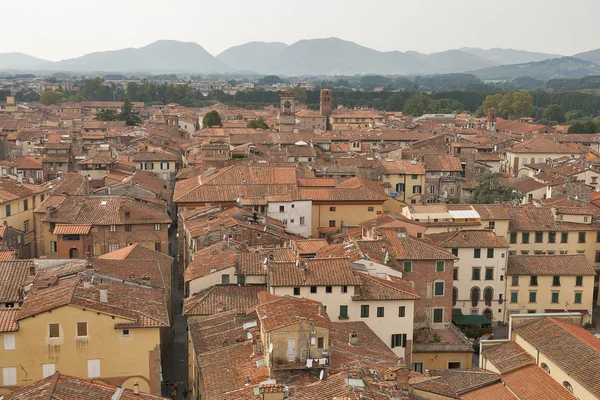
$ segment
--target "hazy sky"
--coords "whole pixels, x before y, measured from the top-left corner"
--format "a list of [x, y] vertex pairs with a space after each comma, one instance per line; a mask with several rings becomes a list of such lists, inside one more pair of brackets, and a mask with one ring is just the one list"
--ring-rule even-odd
[[168, 39], [197, 42], [214, 55], [232, 46], [251, 41], [280, 41], [288, 44], [307, 38], [337, 37], [379, 50], [413, 50], [428, 53], [466, 46], [483, 48], [502, 47], [570, 55], [600, 47], [600, 35], [597, 22], [600, 14], [600, 0], [368, 0], [305, 0], [301, 1], [245, 0], [143, 0], [105, 0], [101, 1], [79, 0], [36, 0], [28, 2], [2, 1], [0, 8], [3, 38], [0, 42], [0, 52], [20, 52], [55, 61], [91, 52], [143, 46], [159, 39]]

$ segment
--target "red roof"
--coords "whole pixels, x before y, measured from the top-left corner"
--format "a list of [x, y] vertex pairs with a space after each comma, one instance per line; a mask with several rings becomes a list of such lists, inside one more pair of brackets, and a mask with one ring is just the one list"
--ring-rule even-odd
[[91, 225], [78, 225], [56, 224], [53, 234], [56, 235], [75, 235], [88, 234], [91, 228]]

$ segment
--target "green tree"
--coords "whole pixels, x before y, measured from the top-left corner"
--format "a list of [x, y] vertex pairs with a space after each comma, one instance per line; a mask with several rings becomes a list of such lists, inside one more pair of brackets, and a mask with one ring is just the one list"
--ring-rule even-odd
[[107, 109], [102, 109], [96, 113], [96, 117], [95, 118], [96, 120], [105, 121], [113, 121], [117, 120], [118, 115], [115, 110]]
[[469, 203], [476, 204], [492, 204], [497, 201], [504, 202], [510, 202], [514, 204], [520, 204], [523, 197], [523, 194], [519, 192], [516, 188], [512, 186], [502, 185], [501, 181], [502, 175], [498, 173], [494, 173], [485, 175], [469, 199]]
[[306, 90], [298, 85], [292, 89], [292, 92], [295, 93], [295, 99], [299, 102], [305, 104], [306, 104], [307, 98], [307, 94]]
[[413, 116], [420, 116], [424, 114], [428, 108], [429, 104], [431, 100], [426, 95], [418, 93], [412, 96], [405, 102], [403, 109], [403, 113]]
[[203, 122], [203, 127], [212, 128], [210, 127], [217, 126], [221, 126], [222, 124], [221, 117], [220, 115], [217, 111], [213, 110], [204, 115], [202, 122]]
[[565, 120], [565, 111], [563, 107], [557, 104], [552, 104], [544, 109], [542, 116], [545, 120], [551, 121], [555, 121], [562, 124]]
[[278, 76], [274, 75], [267, 75], [269, 76], [265, 76], [259, 80], [259, 84], [266, 85], [271, 85], [281, 83], [284, 81]]
[[255, 120], [250, 120], [247, 125], [247, 128], [254, 129], [262, 129], [264, 130], [269, 129], [269, 126], [265, 121], [263, 117], [259, 117]]
[[387, 111], [402, 111], [404, 104], [404, 99], [400, 94], [396, 93], [394, 93], [388, 100], [385, 109]]
[[127, 126], [131, 126], [140, 125], [142, 122], [138, 112], [133, 110], [133, 106], [130, 100], [126, 98], [123, 105], [121, 113], [117, 114], [117, 119], [121, 121], [125, 121]]
[[490, 108], [494, 108], [499, 109], [500, 107], [500, 103], [501, 103], [503, 99], [503, 95], [501, 94], [493, 94], [487, 96], [480, 107], [477, 112], [477, 115], [482, 116], [488, 115], [487, 114], [487, 110]]
[[568, 130], [568, 133], [585, 133], [585, 130], [586, 128], [583, 122], [581, 121], [577, 121], [570, 125], [570, 126]]
[[40, 102], [45, 105], [52, 105], [59, 104], [63, 94], [62, 92], [54, 91], [46, 91], [41, 94], [40, 98]]

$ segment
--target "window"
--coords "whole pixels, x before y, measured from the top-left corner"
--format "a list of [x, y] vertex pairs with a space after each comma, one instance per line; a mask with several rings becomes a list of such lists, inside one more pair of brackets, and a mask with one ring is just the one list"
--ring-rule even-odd
[[246, 276], [242, 274], [238, 275], [237, 276], [237, 284], [242, 286], [245, 285]]
[[279, 212], [285, 212], [285, 206], [281, 205], [280, 207], [279, 205]]
[[529, 254], [529, 250], [521, 250], [521, 254], [524, 255], [525, 255]]
[[510, 243], [513, 244], [517, 243], [517, 233], [510, 233]]
[[435, 187], [434, 185], [430, 185], [429, 189], [429, 193], [431, 194], [435, 194]]
[[582, 292], [576, 292], [574, 298], [574, 303], [577, 304], [581, 304], [582, 302]]
[[412, 272], [412, 262], [410, 261], [404, 261], [403, 265], [405, 273], [406, 272]]
[[119, 246], [120, 247], [118, 243], [109, 243], [108, 246], [108, 251], [111, 252], [118, 250], [119, 250]]
[[132, 230], [132, 225], [128, 224], [126, 224], [125, 227], [125, 231], [127, 232], [131, 232]]
[[488, 229], [493, 229], [491, 230], [495, 229], [495, 221], [490, 220], [488, 223]]
[[494, 249], [492, 248], [488, 248], [487, 251], [487, 258], [494, 258]]
[[555, 304], [559, 303], [559, 292], [552, 292], [551, 295], [551, 303]]
[[11, 209], [10, 204], [9, 204], [5, 206], [5, 209], [6, 217], [11, 216]]
[[444, 272], [444, 265], [445, 265], [444, 261], [437, 261], [436, 264], [436, 272]]
[[4, 334], [4, 350], [13, 350], [16, 348], [15, 343], [15, 334]]
[[380, 317], [384, 317], [384, 307], [377, 307], [377, 317], [382, 318]]
[[444, 282], [442, 281], [438, 281], [434, 283], [434, 296], [443, 296], [444, 294]]
[[537, 292], [531, 291], [529, 293], [529, 303], [536, 303], [537, 297]]
[[329, 211], [331, 212], [335, 212], [336, 211], [336, 207], [329, 207]]
[[416, 185], [414, 186], [413, 187], [413, 194], [420, 194], [422, 193], [422, 189], [420, 185]]
[[340, 308], [340, 318], [348, 318], [348, 306], [346, 305], [341, 305]]
[[573, 393], [574, 391], [574, 390], [572, 386], [568, 381], [565, 381], [564, 380], [563, 385], [569, 392]]
[[296, 296], [300, 296], [300, 287], [294, 287], [293, 290], [293, 295]]
[[556, 232], [548, 232], [548, 243], [555, 243], [556, 241]]
[[511, 303], [518, 303], [518, 292], [516, 291], [512, 291], [511, 293], [511, 297], [510, 299]]
[[361, 305], [361, 318], [368, 318], [369, 316], [369, 305]]
[[156, 231], [160, 231], [161, 229], [161, 224], [154, 224], [154, 230]]
[[578, 235], [578, 243], [585, 243], [586, 241], [586, 233], [584, 232], [579, 232]]
[[58, 338], [60, 337], [60, 333], [59, 324], [57, 323], [52, 323], [48, 325], [49, 327], [49, 337], [52, 338]]
[[110, 232], [116, 232], [116, 225], [110, 225]]
[[126, 219], [130, 219], [131, 215], [131, 213], [127, 211], [126, 213], [125, 211], [125, 217]]
[[597, 234], [596, 242], [599, 243], [600, 243], [600, 231], [598, 231]]
[[53, 363], [49, 364], [42, 364], [42, 377], [45, 378], [50, 376], [54, 374], [55, 372], [55, 364]]
[[97, 378], [101, 376], [100, 367], [100, 360], [98, 359], [93, 359], [91, 360], [87, 360], [88, 368], [88, 378]]
[[260, 240], [261, 236], [261, 233], [259, 233], [261, 232], [257, 233], [257, 238], [259, 238]]
[[300, 219], [300, 225], [303, 226], [305, 225], [305, 218], [306, 217], [302, 216], [298, 219]]
[[310, 293], [312, 294], [316, 294], [317, 292], [317, 286], [311, 286], [310, 289]]
[[45, 194], [41, 194], [40, 199], [40, 203], [44, 201], [45, 197]]
[[561, 235], [561, 243], [568, 243], [568, 232], [562, 232]]
[[459, 270], [458, 267], [455, 267], [453, 271], [453, 280], [458, 280], [458, 274]]
[[538, 283], [537, 276], [531, 276], [530, 279], [530, 286], [538, 286]]
[[222, 282], [220, 283], [225, 284], [229, 284], [230, 282], [230, 278], [229, 274], [224, 274], [220, 277], [222, 278]]
[[368, 207], [368, 212], [373, 212], [374, 211], [374, 207]]
[[575, 286], [583, 286], [583, 278], [582, 276], [578, 276], [577, 275], [576, 280]]
[[453, 255], [458, 257], [458, 248], [452, 248], [451, 251]]
[[329, 227], [335, 227], [336, 225], [336, 221], [334, 220], [329, 220]]
[[493, 280], [494, 278], [494, 268], [492, 267], [488, 267], [486, 268], [485, 269], [485, 280]]
[[433, 323], [442, 323], [443, 321], [444, 309], [442, 308], [434, 308], [433, 313]]
[[405, 306], [399, 306], [399, 310], [398, 317], [405, 317], [406, 313], [406, 311]]
[[422, 374], [423, 372], [423, 363], [413, 363], [413, 369], [414, 371]]
[[407, 339], [407, 334], [392, 334], [392, 339], [391, 348], [400, 347], [406, 347]]
[[30, 228], [30, 222], [29, 220], [25, 220], [24, 223], [24, 229], [23, 227], [24, 233], [25, 233], [29, 232]]
[[128, 337], [130, 336], [130, 332], [129, 329], [123, 329], [122, 334], [124, 337]]
[[539, 232], [535, 232], [535, 243], [542, 243], [543, 241], [543, 232], [537, 231]]
[[600, 262], [600, 251], [596, 251], [595, 254], [595, 262]]
[[529, 233], [524, 233], [526, 232], [522, 233], [522, 243], [526, 244], [529, 243]]
[[55, 241], [51, 241], [50, 244], [50, 252], [55, 253], [57, 252], [57, 242]]
[[77, 327], [76, 325], [77, 331], [77, 337], [88, 337], [87, 322], [77, 322]]
[[560, 286], [560, 276], [553, 276], [552, 286]]
[[6, 367], [2, 369], [3, 375], [3, 386], [16, 386], [17, 384], [17, 371], [16, 367]]
[[324, 347], [324, 337], [318, 337], [317, 340], [317, 348], [319, 349], [323, 349]]
[[328, 293], [332, 293], [332, 286], [326, 286], [325, 288], [325, 292]]
[[348, 288], [345, 284], [344, 286], [341, 286], [341, 293], [346, 293], [348, 292]]
[[168, 170], [169, 168], [169, 163], [167, 162], [162, 162], [160, 164], [161, 166], [161, 170]]
[[547, 364], [543, 363], [541, 363], [540, 366], [546, 373], [550, 374], [550, 370]]
[[480, 280], [480, 276], [481, 268], [479, 267], [473, 267], [472, 270], [472, 280]]
[[23, 210], [26, 211], [28, 210], [28, 201], [26, 198], [23, 202]]
[[474, 258], [480, 258], [481, 256], [481, 249], [477, 248], [475, 249], [474, 250]]

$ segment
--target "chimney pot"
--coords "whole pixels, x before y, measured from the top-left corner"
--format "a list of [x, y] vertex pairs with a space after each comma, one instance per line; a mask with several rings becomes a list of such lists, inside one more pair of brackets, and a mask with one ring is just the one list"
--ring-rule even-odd
[[136, 380], [133, 386], [133, 393], [137, 395], [138, 394], [140, 393], [139, 388], [139, 384]]
[[108, 293], [107, 289], [101, 289], [100, 292], [100, 302], [104, 303], [108, 303]]
[[349, 343], [351, 346], [355, 346], [358, 345], [358, 332], [354, 331], [351, 331], [349, 335]]

